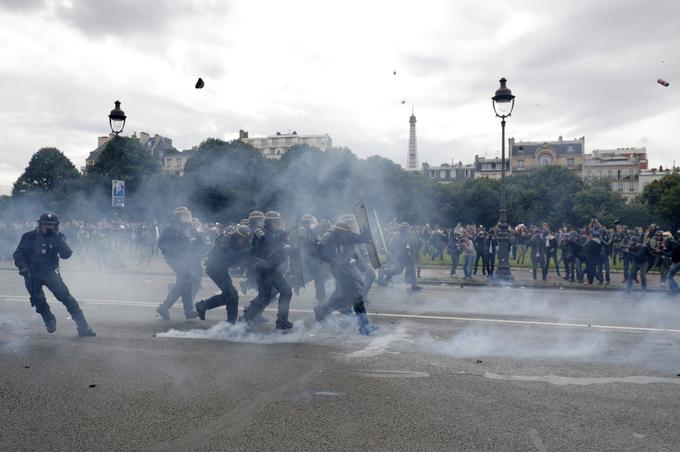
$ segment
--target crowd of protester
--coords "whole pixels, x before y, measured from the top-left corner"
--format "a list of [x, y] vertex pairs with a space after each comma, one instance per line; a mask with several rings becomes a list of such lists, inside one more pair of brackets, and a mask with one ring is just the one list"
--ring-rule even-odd
[[[546, 280], [552, 271], [555, 276], [568, 281], [588, 285], [609, 285], [611, 281], [611, 267], [619, 264], [623, 270], [623, 281], [630, 290], [633, 283], [639, 283], [642, 289], [647, 289], [647, 272], [658, 269], [661, 284], [676, 292], [679, 288], [672, 277], [680, 271], [680, 232], [662, 231], [653, 224], [646, 227], [628, 227], [619, 223], [607, 228], [594, 218], [590, 224], [577, 228], [565, 226], [555, 229], [546, 223], [539, 225], [520, 224], [508, 227], [509, 256], [515, 266], [529, 266], [534, 280]], [[414, 234], [420, 238], [422, 261], [435, 263], [444, 261], [444, 252], [451, 257], [450, 276], [457, 276], [458, 267], [462, 266], [463, 278], [470, 279], [479, 273], [488, 277], [494, 276], [499, 250], [498, 226], [487, 228], [483, 226], [458, 224], [452, 228], [426, 225], [414, 227]], [[386, 229], [388, 235], [395, 226], [391, 224]]]

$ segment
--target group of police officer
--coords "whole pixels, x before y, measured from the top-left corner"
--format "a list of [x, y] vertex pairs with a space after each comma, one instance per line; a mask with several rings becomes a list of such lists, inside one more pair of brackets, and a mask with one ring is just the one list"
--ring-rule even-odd
[[[288, 319], [292, 294], [310, 282], [314, 282], [316, 305], [314, 310], [316, 321], [323, 322], [334, 310], [347, 315], [355, 314], [360, 334], [369, 335], [377, 328], [368, 321], [365, 304], [366, 297], [377, 276], [367, 246], [372, 239], [367, 228], [361, 229], [354, 214], [343, 215], [333, 224], [327, 220], [318, 221], [312, 214], [305, 214], [296, 228], [287, 231], [280, 213], [253, 211], [238, 224], [228, 227], [211, 243], [197, 229], [188, 208], [178, 206], [171, 221], [161, 232], [158, 245], [165, 260], [177, 277], [165, 299], [155, 310], [163, 320], [170, 320], [170, 309], [181, 297], [185, 319], [199, 318], [205, 320], [207, 311], [225, 305], [228, 323], [245, 322], [251, 324], [267, 321], [261, 314], [275, 298], [278, 304], [276, 330], [290, 330], [294, 325]], [[46, 212], [41, 215], [36, 228], [24, 234], [14, 254], [15, 264], [24, 278], [31, 304], [42, 317], [49, 333], [56, 331], [56, 320], [45, 297], [43, 287], [47, 287], [67, 309], [76, 324], [79, 336], [95, 336], [76, 300], [70, 293], [59, 272], [59, 259], [68, 259], [73, 253], [63, 233], [59, 232], [59, 220], [54, 212]], [[417, 291], [413, 257], [418, 252], [406, 226], [390, 241], [393, 254], [386, 270], [380, 274], [379, 283], [385, 285], [394, 275], [406, 270], [406, 281]], [[193, 303], [202, 279], [204, 259], [206, 255], [205, 272], [221, 291], [217, 295]], [[245, 306], [239, 318], [239, 294], [230, 275], [230, 269], [242, 273], [241, 290], [245, 293], [254, 287], [258, 294]], [[326, 282], [332, 278], [336, 285], [329, 297], [326, 292]]]
[[[294, 326], [288, 319], [293, 290], [297, 291], [310, 281], [314, 281], [316, 304], [314, 311], [317, 321], [324, 321], [334, 310], [349, 314], [354, 311], [362, 334], [369, 334], [376, 329], [368, 320], [365, 307], [365, 298], [376, 276], [368, 261], [364, 244], [371, 239], [367, 231], [361, 231], [354, 215], [341, 216], [333, 226], [327, 221], [320, 222], [311, 214], [304, 215], [298, 227], [287, 230], [280, 214], [275, 211], [253, 211], [237, 225], [229, 226], [214, 242], [211, 249], [207, 252], [207, 244], [192, 224], [190, 211], [184, 207], [175, 209], [175, 219], [162, 231], [159, 243], [162, 254], [176, 275], [176, 283], [171, 289], [166, 299], [156, 310], [163, 319], [169, 319], [169, 309], [181, 296], [186, 319], [198, 317], [204, 321], [207, 311], [222, 306], [226, 307], [227, 321], [233, 324], [240, 320], [249, 324], [263, 322], [262, 312], [276, 298], [278, 306], [276, 330], [288, 330]], [[192, 303], [202, 272], [200, 259], [207, 253], [206, 272], [221, 291], [217, 295]], [[237, 269], [243, 273], [241, 288], [245, 294], [252, 286], [258, 293], [243, 310], [242, 317], [238, 317], [239, 294], [229, 274], [229, 269]], [[329, 298], [326, 294], [326, 282], [331, 276], [335, 281], [335, 289]]]

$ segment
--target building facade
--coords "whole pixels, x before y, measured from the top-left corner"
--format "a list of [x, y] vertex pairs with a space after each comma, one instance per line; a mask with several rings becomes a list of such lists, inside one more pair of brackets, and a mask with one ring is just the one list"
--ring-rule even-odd
[[510, 169], [511, 173], [516, 173], [531, 170], [545, 166], [556, 165], [571, 169], [581, 175], [583, 170], [585, 149], [585, 137], [572, 140], [565, 140], [560, 136], [557, 141], [517, 141], [513, 138], [509, 138], [509, 149]]
[[610, 182], [612, 190], [619, 193], [628, 201], [633, 200], [640, 192], [640, 156], [634, 153], [624, 154], [612, 151], [598, 150], [594, 150], [592, 154], [586, 155], [584, 163], [583, 178], [587, 181], [591, 181], [599, 179], [605, 179]]
[[475, 168], [473, 164], [463, 165], [460, 161], [456, 164], [452, 164], [444, 163], [439, 166], [431, 166], [427, 163], [422, 163], [421, 170], [425, 177], [431, 180], [439, 182], [451, 182], [459, 180], [466, 180], [474, 178]]
[[177, 150], [166, 152], [163, 158], [163, 162], [162, 167], [164, 172], [179, 176], [183, 176], [185, 171], [185, 167], [188, 160], [196, 153], [196, 148], [188, 150], [178, 151]]
[[[495, 179], [500, 179], [502, 175], [501, 157], [490, 158], [480, 157], [475, 154], [474, 173], [474, 179], [485, 177]], [[505, 165], [506, 176], [510, 174], [510, 161], [506, 158]]]
[[672, 169], [664, 169], [662, 167], [658, 168], [653, 168], [641, 171], [639, 179], [639, 183], [640, 185], [639, 190], [641, 194], [645, 187], [651, 183], [659, 180], [668, 175], [680, 173], [680, 168], [676, 167]]
[[280, 159], [292, 147], [296, 145], [306, 145], [318, 148], [325, 151], [332, 147], [332, 139], [328, 134], [310, 135], [301, 135], [294, 131], [286, 134], [278, 132], [274, 135], [262, 137], [249, 137], [247, 132], [241, 131], [240, 136], [240, 140], [254, 147], [260, 151], [265, 158], [272, 159]]

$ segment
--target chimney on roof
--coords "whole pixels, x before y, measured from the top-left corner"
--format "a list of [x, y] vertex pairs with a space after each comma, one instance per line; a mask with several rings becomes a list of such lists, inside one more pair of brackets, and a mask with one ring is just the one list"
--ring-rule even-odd
[[240, 130], [239, 131], [239, 140], [245, 139], [249, 137], [248, 132], [242, 129]]
[[563, 141], [563, 137], [561, 136], [559, 136], [558, 139], [559, 142], [562, 142]]

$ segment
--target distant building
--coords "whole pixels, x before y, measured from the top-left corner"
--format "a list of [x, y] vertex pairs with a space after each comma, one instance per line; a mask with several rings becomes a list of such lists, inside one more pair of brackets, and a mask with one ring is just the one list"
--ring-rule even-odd
[[556, 165], [571, 169], [581, 175], [583, 169], [585, 149], [585, 137], [572, 140], [565, 140], [560, 136], [557, 141], [545, 141], [541, 142], [521, 141], [515, 142], [514, 138], [509, 138], [510, 160], [510, 167], [512, 173], [528, 171], [545, 166]]
[[583, 179], [590, 181], [600, 179], [605, 179], [610, 182], [612, 190], [617, 192], [624, 196], [628, 202], [634, 199], [640, 192], [640, 155], [635, 153], [630, 153], [624, 154], [613, 151], [595, 150], [590, 154], [586, 155], [584, 162]]
[[427, 163], [422, 164], [421, 169], [425, 177], [431, 180], [439, 182], [452, 182], [458, 180], [474, 179], [475, 170], [475, 166], [472, 164], [463, 165], [459, 160], [458, 164], [452, 164], [444, 163], [439, 166], [431, 166]]
[[[173, 147], [171, 139], [155, 134], [152, 138], [147, 132], [140, 132], [139, 138], [135, 132], [130, 138], [137, 139], [144, 148], [153, 158], [157, 160], [163, 165], [165, 153], [178, 151]], [[116, 136], [113, 134], [109, 134], [111, 135], [98, 137], [96, 150], [91, 151], [86, 160], [86, 165], [83, 171], [85, 172], [97, 161], [109, 140]]]
[[680, 168], [676, 167], [672, 169], [664, 169], [661, 167], [657, 168], [659, 169], [653, 168], [646, 170], [641, 171], [639, 178], [639, 190], [641, 194], [645, 187], [651, 183], [659, 180], [668, 175], [674, 174], [678, 174], [680, 172]]
[[170, 173], [179, 176], [183, 176], [188, 159], [192, 157], [197, 151], [196, 147], [189, 150], [179, 151], [175, 150], [169, 151], [164, 154], [162, 166], [164, 172]]
[[294, 131], [290, 133], [285, 133], [278, 132], [274, 135], [262, 137], [249, 137], [247, 132], [241, 130], [240, 135], [240, 140], [245, 143], [249, 144], [259, 150], [266, 159], [279, 159], [292, 147], [296, 145], [306, 145], [318, 148], [325, 151], [332, 147], [332, 139], [328, 134], [310, 135], [300, 135]]
[[636, 157], [639, 162], [640, 170], [648, 170], [648, 162], [647, 151], [645, 147], [629, 147], [627, 148], [619, 148], [608, 150], [593, 150], [592, 153], [607, 154], [617, 156], [621, 156], [627, 158]]
[[[495, 179], [500, 179], [502, 171], [501, 159], [500, 157], [490, 158], [480, 157], [475, 154], [474, 173], [474, 179], [485, 177]], [[506, 158], [505, 165], [506, 176], [510, 175], [510, 161]]]

